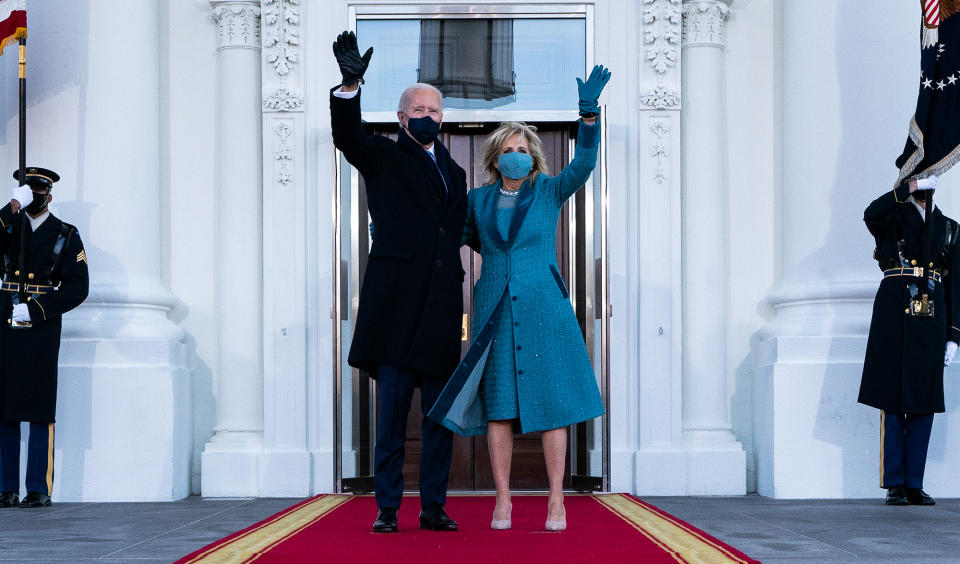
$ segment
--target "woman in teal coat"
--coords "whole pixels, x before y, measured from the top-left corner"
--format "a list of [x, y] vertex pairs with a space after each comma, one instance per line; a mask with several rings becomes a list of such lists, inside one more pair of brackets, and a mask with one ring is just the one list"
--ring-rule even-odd
[[469, 191], [464, 241], [483, 256], [482, 273], [474, 288], [473, 344], [428, 416], [464, 436], [486, 433], [498, 496], [491, 526], [496, 529], [509, 529], [511, 509], [509, 483], [513, 428], [516, 424], [523, 433], [541, 431], [550, 489], [546, 529], [563, 530], [566, 526], [562, 487], [567, 439], [566, 427], [604, 414], [604, 406], [578, 324], [556, 264], [555, 239], [557, 221], [563, 204], [585, 183], [595, 166], [600, 137], [597, 100], [611, 73], [597, 65], [585, 83], [578, 78], [581, 116], [574, 159], [558, 176], [549, 177], [540, 140], [534, 128], [518, 122], [504, 123], [485, 140], [481, 156], [491, 184]]

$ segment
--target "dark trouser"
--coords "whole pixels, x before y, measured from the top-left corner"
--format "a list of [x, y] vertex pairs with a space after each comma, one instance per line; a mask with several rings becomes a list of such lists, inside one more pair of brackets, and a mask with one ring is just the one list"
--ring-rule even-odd
[[900, 485], [910, 488], [922, 488], [927, 452], [934, 414], [904, 414], [881, 411], [881, 488], [889, 488]]
[[387, 365], [380, 365], [377, 370], [377, 400], [378, 404], [377, 435], [375, 450], [375, 475], [374, 480], [377, 505], [382, 508], [396, 508], [400, 507], [403, 491], [403, 480], [404, 446], [406, 438], [407, 419], [414, 390], [418, 385], [421, 389], [421, 410], [423, 414], [419, 483], [421, 506], [444, 505], [452, 455], [452, 432], [428, 418], [427, 414], [439, 396], [444, 386], [444, 382], [422, 376], [414, 371]]
[[[30, 423], [28, 443], [28, 451], [26, 475], [26, 491], [52, 495], [53, 471], [54, 424]], [[20, 430], [20, 422], [8, 421], [0, 421], [0, 491], [9, 492], [19, 492], [20, 446], [21, 435]]]

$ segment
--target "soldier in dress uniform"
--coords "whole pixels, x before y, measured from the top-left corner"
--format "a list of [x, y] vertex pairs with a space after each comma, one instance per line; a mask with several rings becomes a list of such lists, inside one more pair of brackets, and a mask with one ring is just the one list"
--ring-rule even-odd
[[[65, 223], [50, 213], [47, 207], [52, 198], [50, 192], [59, 176], [51, 170], [37, 167], [26, 169], [25, 185], [15, 189], [11, 202], [0, 209], [0, 253], [3, 257], [3, 280], [0, 295], [0, 507], [49, 507], [53, 481], [54, 428], [62, 315], [82, 303], [88, 294], [88, 267], [83, 245], [75, 227]], [[29, 422], [26, 480], [26, 497], [19, 501], [20, 436], [21, 422]], [[25, 234], [21, 264], [21, 232]], [[14, 178], [19, 180], [19, 170], [14, 172]], [[21, 279], [25, 289], [21, 293]]]
[[[960, 340], [960, 265], [957, 261], [956, 241], [960, 232], [957, 222], [943, 215], [939, 208], [927, 209], [936, 185], [936, 177], [908, 181], [873, 201], [864, 212], [864, 221], [876, 241], [875, 257], [884, 275], [875, 299], [858, 401], [881, 410], [880, 487], [887, 489], [886, 503], [890, 505], [933, 505], [936, 501], [923, 490], [923, 476], [934, 413], [944, 413], [943, 370], [951, 362]], [[926, 216], [932, 212], [927, 249]]]

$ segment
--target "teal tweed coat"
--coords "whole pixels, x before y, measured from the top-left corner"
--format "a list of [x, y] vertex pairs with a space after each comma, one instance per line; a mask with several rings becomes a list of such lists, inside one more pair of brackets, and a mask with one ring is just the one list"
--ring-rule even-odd
[[[505, 353], [491, 349], [496, 330], [512, 330], [519, 410], [519, 426], [523, 433], [554, 429], [595, 418], [604, 413], [604, 406], [578, 323], [556, 263], [555, 233], [561, 207], [588, 179], [596, 163], [600, 133], [600, 124], [587, 125], [580, 121], [574, 160], [557, 176], [538, 175], [532, 184], [525, 182], [521, 188], [507, 238], [503, 239], [496, 225], [496, 211], [500, 182], [469, 191], [464, 241], [480, 253], [483, 259], [481, 276], [474, 286], [474, 312], [472, 330], [474, 341], [429, 414], [430, 418], [463, 435], [484, 434], [487, 424], [480, 381], [489, 355]], [[502, 300], [509, 300], [514, 323], [506, 324], [491, 318]]]

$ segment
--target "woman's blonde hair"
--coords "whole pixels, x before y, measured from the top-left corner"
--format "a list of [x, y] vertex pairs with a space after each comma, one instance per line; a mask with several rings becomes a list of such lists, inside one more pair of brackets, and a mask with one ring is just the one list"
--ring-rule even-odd
[[481, 151], [482, 159], [481, 164], [487, 175], [487, 183], [492, 184], [500, 180], [501, 174], [494, 164], [499, 156], [502, 144], [515, 135], [520, 135], [521, 139], [526, 140], [533, 162], [532, 168], [528, 178], [534, 178], [538, 173], [548, 174], [548, 167], [544, 156], [542, 142], [536, 132], [536, 127], [522, 122], [504, 122], [484, 140]]

